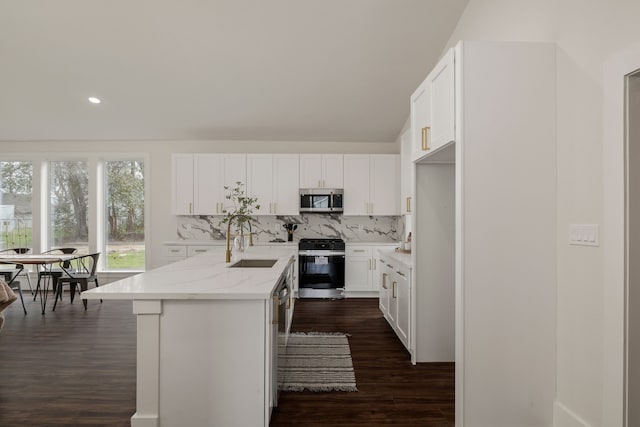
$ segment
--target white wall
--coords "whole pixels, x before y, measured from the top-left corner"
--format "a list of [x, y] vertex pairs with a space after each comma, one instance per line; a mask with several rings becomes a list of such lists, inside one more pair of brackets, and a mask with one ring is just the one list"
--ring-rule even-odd
[[51, 141], [49, 142], [0, 142], [0, 158], [4, 154], [19, 153], [27, 156], [31, 153], [36, 153], [40, 156], [50, 153], [60, 155], [66, 153], [123, 153], [132, 152], [149, 154], [150, 162], [150, 200], [145, 201], [150, 205], [150, 236], [146, 236], [147, 248], [150, 252], [150, 268], [160, 266], [162, 261], [160, 249], [163, 241], [177, 240], [177, 217], [171, 215], [171, 153], [207, 152], [294, 153], [343, 153], [347, 154], [368, 153], [380, 154], [399, 153], [399, 141], [384, 143], [305, 142], [251, 141], [160, 141], [68, 142]]
[[633, 0], [595, 0], [587, 2], [575, 0], [543, 0], [534, 2], [521, 0], [471, 0], [448, 44], [452, 47], [459, 39], [507, 41], [550, 41], [558, 43], [557, 74], [558, 201], [557, 230], [558, 275], [557, 304], [557, 393], [554, 426], [605, 426], [603, 418], [603, 387], [604, 319], [603, 296], [606, 285], [603, 281], [603, 252], [601, 247], [568, 246], [568, 224], [573, 223], [602, 223], [603, 211], [602, 135], [603, 129], [603, 65], [609, 57], [640, 40], [640, 34], [637, 30], [637, 18], [640, 14], [640, 2]]
[[[632, 261], [640, 258], [640, 75], [635, 75], [629, 79], [629, 96], [628, 103], [629, 109], [628, 172], [628, 198], [629, 238], [628, 242], [629, 248], [629, 255], [628, 298], [628, 397], [629, 402], [640, 402], [640, 264]], [[629, 405], [629, 413], [628, 426], [640, 426], [640, 408], [638, 404]]]

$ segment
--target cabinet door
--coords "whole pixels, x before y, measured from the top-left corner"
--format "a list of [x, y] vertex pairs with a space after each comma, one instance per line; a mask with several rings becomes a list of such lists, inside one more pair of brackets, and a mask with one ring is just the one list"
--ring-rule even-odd
[[259, 210], [254, 211], [254, 214], [261, 215], [268, 215], [273, 214], [273, 155], [267, 154], [247, 154], [247, 195], [250, 197], [256, 197], [260, 206]]
[[322, 185], [322, 156], [317, 154], [301, 154], [299, 158], [299, 176], [300, 188], [320, 188]]
[[371, 287], [373, 291], [379, 291], [381, 287], [381, 277], [382, 277], [380, 273], [384, 266], [384, 263], [381, 261], [383, 258], [380, 253], [381, 250], [389, 250], [390, 246], [385, 245], [383, 246], [371, 246], [371, 255], [372, 259], [371, 263], [372, 275], [372, 282]]
[[378, 260], [379, 262], [379, 266], [378, 270], [380, 278], [379, 305], [381, 311], [386, 318], [388, 314], [389, 303], [390, 289], [390, 270], [386, 267], [387, 261], [382, 258]]
[[396, 325], [398, 313], [397, 295], [398, 287], [398, 277], [396, 273], [392, 264], [388, 264], [387, 266], [389, 269], [389, 279], [390, 283], [388, 313], [387, 319], [394, 329], [396, 329]]
[[221, 179], [221, 159], [219, 154], [194, 154], [194, 171], [193, 175], [194, 183], [194, 203], [194, 213], [200, 215], [208, 215], [219, 214], [221, 210], [220, 202], [223, 198]]
[[193, 214], [194, 190], [194, 158], [192, 154], [172, 154], [172, 198], [173, 202], [172, 206], [173, 214], [178, 215], [188, 215]]
[[272, 213], [279, 215], [299, 215], [299, 187], [299, 158], [297, 154], [284, 154], [280, 155], [274, 155], [273, 159], [274, 169], [273, 168], [274, 197]]
[[431, 126], [431, 99], [430, 86], [427, 79], [415, 90], [410, 99], [410, 115], [411, 123], [410, 127], [411, 131], [412, 147], [412, 159], [416, 159], [421, 157], [428, 153], [426, 143], [426, 139], [428, 131]]
[[344, 167], [343, 162], [344, 156], [340, 154], [322, 155], [322, 186], [326, 188], [339, 189], [344, 187]]
[[370, 195], [369, 214], [378, 215], [397, 215], [400, 213], [399, 198], [400, 189], [399, 182], [399, 176], [400, 172], [398, 155], [370, 155], [370, 187], [369, 191]]
[[345, 292], [356, 291], [371, 291], [371, 256], [351, 256], [347, 255], [345, 258]]
[[368, 215], [370, 211], [369, 186], [370, 174], [369, 155], [344, 155], [344, 215]]
[[434, 68], [428, 77], [431, 95], [431, 128], [428, 137], [429, 138], [428, 145], [430, 150], [434, 150], [447, 143], [454, 140], [455, 136], [455, 81], [454, 58], [454, 49], [450, 49]]
[[415, 174], [414, 165], [412, 161], [412, 137], [411, 128], [401, 135], [401, 149], [400, 162], [401, 180], [400, 184], [401, 192], [400, 208], [401, 214], [406, 215], [412, 213], [414, 179]]
[[397, 308], [396, 327], [396, 333], [407, 349], [409, 345], [410, 306], [410, 270], [404, 269], [399, 269], [396, 273], [396, 278], [397, 282], [396, 289], [396, 303]]
[[247, 190], [246, 186], [247, 180], [246, 154], [223, 154], [221, 157], [221, 163], [222, 197], [219, 202], [225, 202], [226, 191], [224, 189], [225, 186], [232, 188], [239, 182], [240, 182], [244, 185], [245, 193]]

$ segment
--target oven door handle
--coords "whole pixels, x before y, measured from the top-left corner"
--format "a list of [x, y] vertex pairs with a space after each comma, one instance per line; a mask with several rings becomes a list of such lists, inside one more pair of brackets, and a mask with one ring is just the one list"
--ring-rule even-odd
[[299, 255], [302, 256], [344, 256], [346, 252], [340, 251], [299, 251]]

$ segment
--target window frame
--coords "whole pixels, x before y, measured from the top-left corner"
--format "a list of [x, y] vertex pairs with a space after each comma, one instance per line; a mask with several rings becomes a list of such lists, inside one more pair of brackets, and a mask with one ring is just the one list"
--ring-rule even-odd
[[105, 255], [100, 257], [98, 268], [98, 272], [107, 272], [133, 274], [144, 271], [151, 265], [151, 255], [149, 237], [151, 232], [150, 221], [151, 170], [149, 153], [142, 152], [102, 153], [97, 152], [57, 153], [20, 153], [16, 152], [0, 154], [0, 161], [31, 161], [33, 166], [32, 199], [32, 253], [39, 253], [50, 249], [49, 199], [50, 171], [50, 161], [87, 161], [89, 214], [88, 221], [88, 235], [89, 251], [106, 254], [106, 233], [104, 213], [106, 192], [105, 161], [138, 160], [144, 162], [144, 202], [145, 270], [128, 270], [106, 269]]

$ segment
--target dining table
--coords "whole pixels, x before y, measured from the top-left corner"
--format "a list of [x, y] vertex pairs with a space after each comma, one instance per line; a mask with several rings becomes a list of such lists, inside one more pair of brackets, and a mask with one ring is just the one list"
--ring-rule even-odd
[[[58, 264], [63, 271], [66, 271], [65, 263], [67, 264], [73, 260], [82, 257], [82, 254], [0, 254], [0, 264], [15, 264], [16, 270], [0, 270], [0, 274], [7, 276], [7, 273], [10, 273], [7, 281], [9, 285], [24, 268], [25, 265], [34, 265], [38, 270], [43, 268], [43, 271], [50, 271], [53, 266]], [[42, 311], [42, 315], [44, 315], [47, 301], [47, 297], [49, 286], [51, 279], [51, 275], [43, 275], [44, 283], [42, 288], [36, 288], [36, 297], [40, 294], [40, 300]]]

